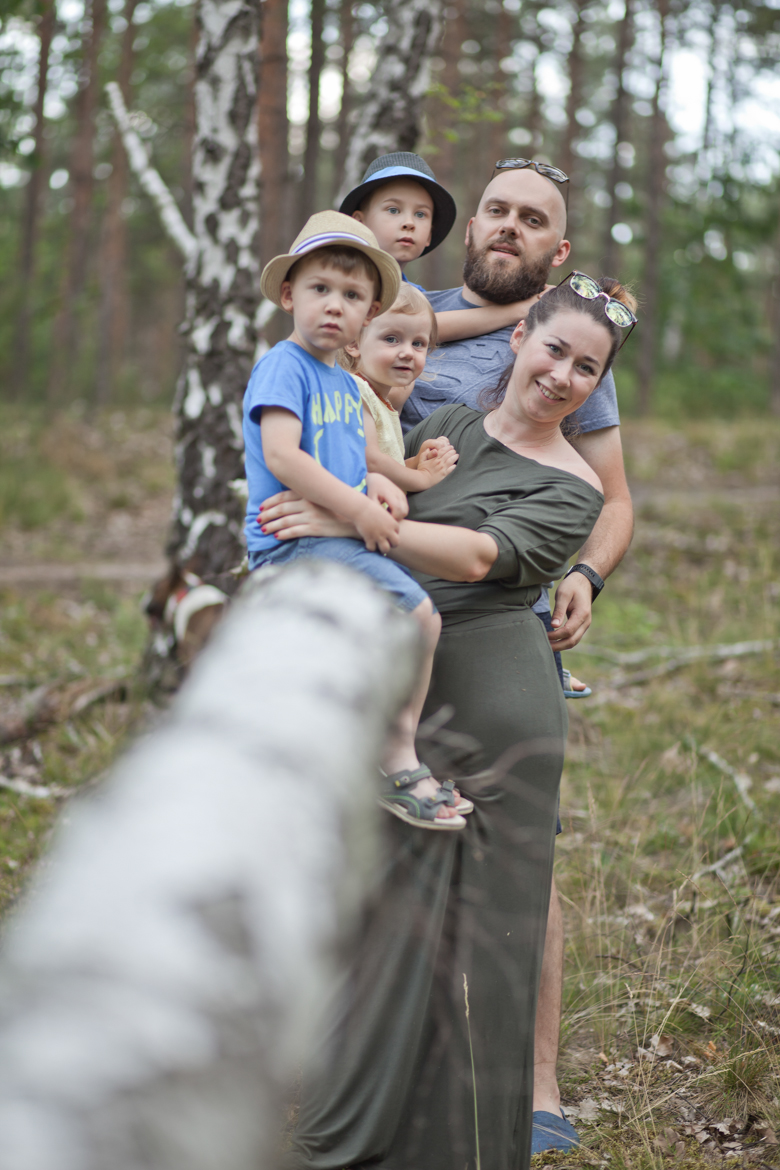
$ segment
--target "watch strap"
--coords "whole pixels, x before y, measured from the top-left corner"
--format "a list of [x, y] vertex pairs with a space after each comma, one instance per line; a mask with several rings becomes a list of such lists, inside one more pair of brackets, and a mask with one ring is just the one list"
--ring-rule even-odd
[[566, 577], [575, 572], [581, 573], [590, 581], [592, 589], [592, 599], [594, 602], [604, 588], [604, 581], [597, 572], [588, 565], [584, 563], [575, 563], [568, 571], [565, 575]]

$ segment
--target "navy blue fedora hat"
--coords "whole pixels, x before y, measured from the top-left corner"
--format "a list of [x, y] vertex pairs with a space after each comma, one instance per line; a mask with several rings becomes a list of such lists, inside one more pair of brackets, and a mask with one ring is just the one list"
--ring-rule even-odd
[[431, 242], [421, 254], [424, 255], [436, 248], [446, 237], [454, 224], [457, 213], [455, 201], [449, 192], [437, 182], [434, 172], [420, 156], [409, 152], [395, 152], [378, 157], [369, 165], [360, 184], [349, 192], [338, 209], [341, 213], [351, 215], [376, 188], [395, 178], [401, 177], [410, 178], [417, 182], [429, 192], [433, 200], [434, 210]]

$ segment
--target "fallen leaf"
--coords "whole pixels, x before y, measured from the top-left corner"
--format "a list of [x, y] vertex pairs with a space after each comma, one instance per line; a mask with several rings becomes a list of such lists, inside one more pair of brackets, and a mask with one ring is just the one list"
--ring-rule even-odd
[[674, 1041], [669, 1035], [663, 1034], [654, 1034], [650, 1040], [650, 1049], [660, 1058], [670, 1057], [674, 1050]]
[[594, 1122], [598, 1117], [600, 1107], [593, 1097], [589, 1097], [584, 1100], [576, 1108], [567, 1108], [567, 1115], [585, 1122]]

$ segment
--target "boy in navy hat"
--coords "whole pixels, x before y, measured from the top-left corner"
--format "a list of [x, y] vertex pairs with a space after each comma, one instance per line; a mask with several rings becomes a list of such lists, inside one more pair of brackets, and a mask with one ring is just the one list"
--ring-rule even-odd
[[[369, 165], [360, 184], [351, 190], [342, 201], [339, 210], [365, 224], [374, 234], [381, 248], [395, 258], [402, 270], [402, 280], [409, 281], [403, 270], [407, 264], [431, 251], [444, 241], [456, 221], [457, 209], [453, 197], [437, 180], [432, 169], [419, 155], [409, 152], [395, 152], [379, 157]], [[527, 312], [534, 298], [526, 302], [436, 313], [438, 340], [443, 343], [477, 337], [517, 323]]]

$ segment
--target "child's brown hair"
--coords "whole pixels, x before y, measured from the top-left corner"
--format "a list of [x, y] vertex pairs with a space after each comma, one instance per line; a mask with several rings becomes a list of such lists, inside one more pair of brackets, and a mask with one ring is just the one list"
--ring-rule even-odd
[[373, 299], [379, 299], [381, 294], [381, 278], [376, 266], [371, 259], [358, 249], [339, 245], [327, 245], [307, 253], [291, 266], [286, 275], [285, 280], [292, 282], [303, 267], [315, 261], [326, 267], [330, 267], [349, 275], [357, 271], [373, 282]]

